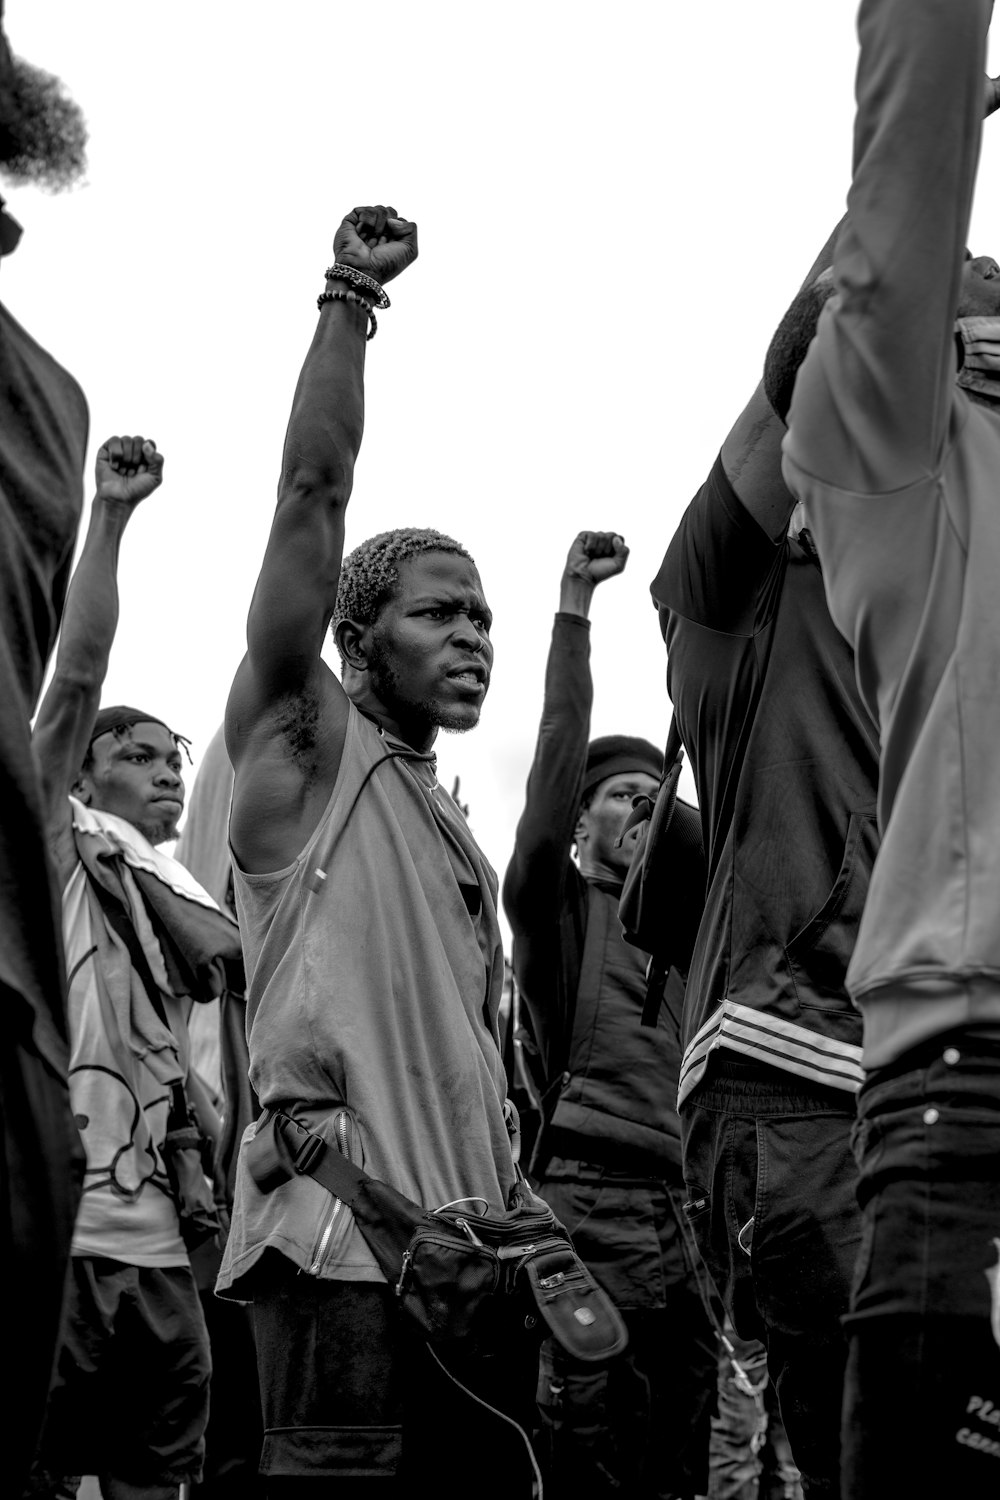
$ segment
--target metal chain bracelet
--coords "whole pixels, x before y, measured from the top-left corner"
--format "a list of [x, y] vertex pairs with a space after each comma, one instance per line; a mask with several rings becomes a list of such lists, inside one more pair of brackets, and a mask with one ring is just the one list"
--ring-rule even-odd
[[391, 306], [390, 299], [378, 281], [353, 267], [336, 263], [326, 268], [325, 275], [326, 279], [341, 279], [370, 293], [374, 304], [380, 310], [386, 310]]

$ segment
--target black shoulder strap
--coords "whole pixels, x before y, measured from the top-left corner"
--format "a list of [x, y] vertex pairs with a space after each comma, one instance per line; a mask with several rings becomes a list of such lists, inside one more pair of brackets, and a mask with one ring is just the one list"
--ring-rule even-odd
[[275, 1110], [272, 1114], [274, 1125], [273, 1135], [259, 1137], [274, 1146], [275, 1160], [272, 1164], [263, 1158], [259, 1150], [253, 1174], [262, 1190], [270, 1172], [280, 1165], [280, 1180], [291, 1175], [308, 1175], [353, 1210], [361, 1190], [373, 1179], [339, 1151], [330, 1149], [324, 1141], [289, 1116]]
[[113, 929], [128, 951], [132, 963], [142, 982], [159, 1020], [169, 1028], [159, 988], [155, 981], [146, 956], [134, 928], [122, 903], [98, 880], [88, 873], [88, 877], [101, 905], [107, 923]]
[[663, 776], [661, 780], [667, 776], [676, 760], [683, 752], [683, 743], [677, 720], [676, 711], [671, 718], [664, 755]]
[[245, 1164], [259, 1190], [267, 1194], [296, 1175], [308, 1175], [351, 1210], [358, 1227], [390, 1285], [397, 1281], [411, 1236], [424, 1215], [423, 1209], [388, 1184], [369, 1175], [317, 1135], [283, 1111], [268, 1108], [244, 1149]]
[[[572, 950], [568, 954], [565, 950], [560, 954], [559, 969], [559, 985], [566, 991], [560, 998], [561, 1028], [549, 1055], [548, 1085], [562, 1078], [567, 1070], [572, 1048], [572, 1036], [575, 1022], [589, 915], [589, 889], [581, 876], [579, 884], [572, 893], [568, 924], [560, 923], [560, 936], [563, 943], [571, 942]], [[571, 925], [571, 933], [566, 930], [566, 925]]]

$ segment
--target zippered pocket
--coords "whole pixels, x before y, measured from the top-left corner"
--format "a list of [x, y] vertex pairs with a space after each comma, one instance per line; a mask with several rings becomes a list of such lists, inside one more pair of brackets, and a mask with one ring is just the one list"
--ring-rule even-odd
[[[343, 1201], [331, 1194], [329, 1204], [322, 1218], [320, 1228], [309, 1263], [306, 1269], [308, 1275], [319, 1276], [331, 1257], [333, 1250], [341, 1245], [349, 1233], [353, 1221], [350, 1213]], [[353, 1119], [347, 1109], [340, 1109], [334, 1117], [334, 1133], [337, 1149], [353, 1163], [354, 1127]]]
[[474, 1240], [466, 1233], [464, 1241], [445, 1231], [438, 1232], [429, 1227], [416, 1230], [404, 1255], [399, 1278], [395, 1290], [401, 1304], [424, 1328], [430, 1338], [445, 1341], [473, 1336], [496, 1314], [497, 1294], [502, 1274], [501, 1260], [496, 1250]]

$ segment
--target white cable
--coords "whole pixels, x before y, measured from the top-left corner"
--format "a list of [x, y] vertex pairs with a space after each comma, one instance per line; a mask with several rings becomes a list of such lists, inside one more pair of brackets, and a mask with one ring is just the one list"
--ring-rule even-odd
[[536, 1460], [530, 1440], [522, 1427], [511, 1417], [491, 1405], [466, 1387], [446, 1366], [428, 1341], [426, 1346], [432, 1358], [449, 1379], [465, 1394], [482, 1407], [515, 1429], [524, 1443], [535, 1478], [537, 1486], [536, 1495], [538, 1500], [543, 1500], [544, 1489], [542, 1475]]

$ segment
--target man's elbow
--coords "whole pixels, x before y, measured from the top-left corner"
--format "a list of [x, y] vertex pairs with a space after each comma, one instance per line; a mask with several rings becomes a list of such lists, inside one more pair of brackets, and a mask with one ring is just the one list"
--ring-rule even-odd
[[354, 472], [334, 463], [299, 462], [283, 475], [278, 495], [278, 508], [305, 509], [312, 510], [318, 506], [331, 511], [342, 511], [346, 508], [352, 489]]
[[45, 697], [62, 705], [78, 707], [85, 706], [89, 699], [99, 700], [108, 664], [82, 652], [58, 661]]

